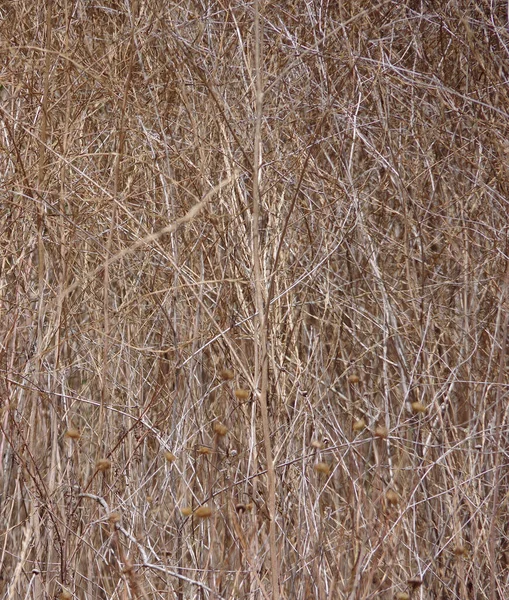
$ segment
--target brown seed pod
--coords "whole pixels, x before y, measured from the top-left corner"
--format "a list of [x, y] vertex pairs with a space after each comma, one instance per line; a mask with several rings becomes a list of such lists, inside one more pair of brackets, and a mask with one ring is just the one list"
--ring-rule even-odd
[[222, 423], [218, 421], [215, 421], [213, 425], [213, 430], [217, 435], [221, 437], [225, 436], [228, 432], [228, 428]]
[[219, 375], [222, 380], [225, 381], [233, 380], [234, 378], [234, 371], [230, 369], [226, 368], [225, 368], [220, 371]]
[[81, 435], [81, 433], [79, 429], [74, 427], [70, 427], [67, 431], [65, 435], [65, 437], [69, 439], [76, 440], [80, 439]]
[[122, 573], [128, 575], [128, 576], [132, 576], [134, 573], [134, 566], [132, 562], [128, 561], [126, 561], [126, 562], [123, 569], [122, 568]]
[[375, 429], [374, 433], [376, 437], [383, 439], [387, 439], [389, 433], [387, 427], [386, 427], [382, 425], [378, 425]]
[[330, 471], [331, 471], [331, 467], [332, 466], [327, 463], [323, 462], [319, 462], [314, 465], [314, 470], [318, 473], [324, 474], [325, 475], [329, 475]]
[[355, 374], [352, 374], [348, 376], [348, 382], [352, 384], [356, 384], [360, 382], [360, 378], [359, 375]]
[[395, 597], [396, 600], [408, 600], [410, 599], [410, 595], [406, 592], [398, 592]]
[[211, 516], [212, 514], [212, 509], [209, 507], [205, 505], [198, 507], [195, 512], [195, 516], [199, 518], [207, 518]]
[[190, 516], [193, 512], [191, 507], [183, 507], [181, 510], [181, 514], [186, 517]]
[[468, 549], [465, 547], [461, 545], [457, 545], [456, 547], [455, 545], [454, 552], [455, 556], [459, 557], [463, 557], [468, 555]]
[[366, 427], [366, 423], [364, 419], [362, 418], [354, 422], [353, 427], [352, 427], [354, 432], [359, 432], [363, 431]]
[[236, 398], [239, 400], [246, 400], [249, 398], [250, 394], [249, 390], [248, 390], [241, 388], [237, 388], [234, 393]]
[[399, 502], [399, 495], [393, 489], [389, 489], [386, 493], [386, 500], [389, 505], [397, 505]]
[[427, 412], [427, 407], [419, 401], [416, 401], [411, 404], [412, 411], [417, 414], [423, 414]]
[[197, 449], [197, 454], [202, 455], [208, 455], [212, 454], [212, 449], [206, 446], [199, 446]]
[[164, 456], [166, 460], [168, 463], [172, 463], [175, 462], [177, 457], [171, 452], [169, 451], [165, 451], [164, 454]]
[[104, 458], [102, 459], [97, 460], [96, 465], [96, 470], [105, 472], [111, 468], [111, 461], [107, 459]]
[[121, 514], [118, 512], [113, 512], [111, 513], [110, 514], [108, 520], [110, 524], [115, 524], [121, 521]]
[[72, 598], [72, 593], [68, 590], [63, 588], [61, 592], [60, 592], [58, 596], [59, 600], [71, 600]]

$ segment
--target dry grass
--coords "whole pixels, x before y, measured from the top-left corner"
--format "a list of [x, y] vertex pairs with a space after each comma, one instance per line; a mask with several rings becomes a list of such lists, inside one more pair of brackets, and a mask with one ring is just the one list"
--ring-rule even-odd
[[0, 331], [1, 407], [0, 598], [159, 599], [505, 599], [509, 593], [508, 375], [509, 47], [507, 4], [481, 1], [422, 2], [297, 0], [277, 3], [47, 0], [0, 2], [0, 175]]

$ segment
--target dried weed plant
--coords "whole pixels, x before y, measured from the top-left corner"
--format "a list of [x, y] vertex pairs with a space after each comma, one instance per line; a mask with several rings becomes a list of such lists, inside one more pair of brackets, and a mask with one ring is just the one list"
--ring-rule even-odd
[[0, 329], [1, 409], [0, 598], [307, 599], [505, 599], [509, 593], [508, 376], [509, 41], [507, 3], [467, 1], [431, 2], [297, 0], [289, 2], [144, 1], [17, 0], [0, 3]]

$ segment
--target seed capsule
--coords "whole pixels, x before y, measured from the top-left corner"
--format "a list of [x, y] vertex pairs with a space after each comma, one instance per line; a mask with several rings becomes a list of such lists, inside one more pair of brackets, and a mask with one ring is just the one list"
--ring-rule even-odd
[[202, 506], [201, 506], [196, 509], [195, 514], [198, 518], [207, 518], [211, 516], [212, 514], [212, 509], [206, 505]]
[[222, 423], [218, 421], [215, 421], [213, 425], [213, 430], [217, 435], [222, 437], [226, 435], [228, 431], [228, 428]]
[[319, 473], [326, 475], [329, 475], [331, 469], [330, 465], [324, 462], [319, 462], [314, 465], [314, 470]]
[[225, 368], [220, 371], [219, 375], [221, 379], [225, 381], [232, 380], [234, 379], [234, 374], [233, 370]]
[[176, 457], [173, 453], [169, 451], [165, 451], [164, 454], [165, 458], [168, 463], [172, 463], [176, 461]]
[[111, 461], [107, 459], [99, 459], [96, 463], [96, 468], [98, 471], [102, 471], [104, 472], [110, 469], [111, 467]]
[[67, 431], [65, 435], [66, 438], [76, 440], [80, 439], [81, 435], [81, 433], [79, 429], [78, 428], [70, 427]]
[[386, 499], [388, 504], [391, 505], [397, 505], [399, 502], [399, 496], [393, 489], [389, 489], [386, 494]]
[[375, 429], [375, 436], [379, 438], [386, 439], [388, 436], [388, 430], [385, 426], [381, 425], [378, 425]]
[[362, 418], [354, 422], [353, 427], [353, 431], [355, 432], [359, 432], [365, 429], [366, 427], [366, 423], [364, 419]]

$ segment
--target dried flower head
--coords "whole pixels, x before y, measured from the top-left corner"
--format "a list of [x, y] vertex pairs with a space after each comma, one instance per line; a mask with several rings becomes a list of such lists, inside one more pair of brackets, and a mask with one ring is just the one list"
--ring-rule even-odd
[[359, 383], [360, 379], [359, 375], [355, 374], [352, 374], [348, 376], [348, 382], [352, 384], [356, 384]]
[[236, 398], [240, 400], [246, 400], [249, 398], [250, 394], [249, 390], [248, 390], [241, 388], [237, 388], [234, 393]]
[[121, 514], [118, 512], [111, 512], [108, 519], [109, 523], [113, 525], [121, 521]]
[[105, 472], [111, 468], [111, 461], [107, 459], [103, 458], [96, 461], [96, 470]]
[[389, 489], [386, 493], [386, 499], [388, 504], [391, 505], [397, 505], [399, 502], [399, 496], [396, 491], [392, 490], [394, 489]]
[[454, 551], [455, 556], [459, 557], [463, 557], [468, 555], [468, 549], [464, 546], [460, 545], [456, 545], [458, 546], [455, 546]]
[[59, 600], [71, 600], [72, 598], [72, 593], [68, 590], [64, 588], [62, 588], [62, 589], [58, 596]]
[[176, 461], [176, 457], [173, 453], [169, 451], [165, 451], [164, 454], [164, 456], [166, 460], [168, 463], [172, 463]]
[[230, 369], [226, 368], [225, 368], [220, 371], [219, 375], [222, 380], [226, 381], [233, 380], [234, 378], [234, 371]]
[[427, 407], [419, 401], [416, 401], [411, 404], [412, 411], [417, 414], [422, 413], [426, 413], [427, 411]]
[[195, 512], [195, 516], [199, 518], [207, 518], [211, 516], [212, 514], [212, 509], [209, 507], [205, 505], [198, 507]]
[[183, 507], [181, 510], [181, 514], [186, 517], [191, 516], [193, 511], [191, 507]]
[[210, 447], [204, 446], [199, 446], [196, 451], [198, 455], [208, 455], [212, 454], [212, 450]]
[[76, 440], [80, 439], [81, 435], [81, 431], [77, 428], [73, 427], [70, 427], [67, 431], [65, 435], [65, 437], [69, 439]]
[[364, 419], [362, 418], [354, 422], [353, 427], [353, 431], [355, 432], [359, 432], [363, 431], [366, 427], [366, 423]]
[[314, 465], [314, 470], [319, 473], [326, 475], [330, 475], [329, 474], [331, 470], [331, 466], [327, 463], [323, 462], [319, 462]]
[[382, 425], [378, 425], [375, 429], [374, 435], [379, 438], [386, 439], [388, 436], [388, 432], [389, 434], [387, 427], [386, 427]]
[[222, 437], [226, 435], [228, 432], [228, 428], [222, 423], [218, 421], [215, 421], [213, 425], [213, 430], [217, 435]]

